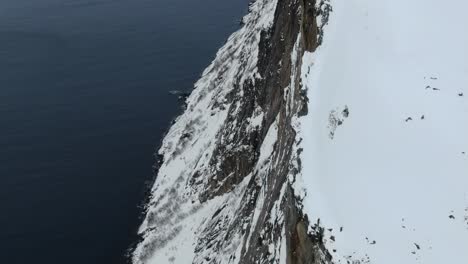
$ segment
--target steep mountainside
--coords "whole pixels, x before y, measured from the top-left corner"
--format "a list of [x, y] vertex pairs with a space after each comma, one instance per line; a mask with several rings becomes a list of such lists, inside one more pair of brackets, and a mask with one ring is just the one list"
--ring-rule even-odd
[[[155, 263], [309, 263], [313, 264], [350, 263], [445, 263], [466, 263], [468, 243], [468, 175], [467, 106], [464, 96], [468, 84], [467, 37], [463, 27], [468, 25], [461, 12], [468, 6], [460, 1], [450, 0], [452, 17], [440, 10], [441, 1], [427, 0], [402, 1], [364, 0], [258, 0], [251, 2], [249, 14], [244, 17], [242, 28], [231, 36], [205, 71], [187, 100], [185, 112], [177, 118], [167, 134], [159, 151], [160, 160], [145, 219], [140, 229], [142, 240], [132, 254], [134, 264]], [[447, 50], [447, 41], [452, 41], [451, 50]]]
[[243, 18], [243, 27], [230, 37], [213, 62], [204, 72], [187, 101], [186, 111], [177, 119], [165, 138], [160, 150], [161, 162], [148, 207], [146, 218], [140, 229], [143, 239], [133, 254], [133, 263], [286, 263], [312, 263], [306, 260], [317, 259], [316, 263], [327, 262], [328, 254], [316, 243], [317, 237], [307, 233], [308, 222], [303, 217], [291, 186], [301, 165], [293, 159], [299, 150], [293, 148], [297, 137], [291, 121], [306, 112], [306, 100], [300, 77], [302, 55], [307, 50], [312, 52], [317, 47], [321, 30], [316, 21], [317, 14], [327, 14], [327, 4], [306, 0], [259, 0], [251, 3], [249, 14]]

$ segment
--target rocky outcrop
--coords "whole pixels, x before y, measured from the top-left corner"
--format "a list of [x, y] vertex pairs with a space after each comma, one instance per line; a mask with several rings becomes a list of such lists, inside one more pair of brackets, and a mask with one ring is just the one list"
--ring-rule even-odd
[[313, 0], [258, 0], [251, 3], [250, 12], [243, 20], [243, 28], [232, 35], [196, 84], [194, 90], [187, 100], [187, 109], [175, 122], [163, 142], [159, 154], [162, 159], [147, 208], [146, 218], [140, 229], [142, 240], [131, 257], [134, 263], [331, 263], [331, 257], [322, 245], [320, 230], [311, 229], [306, 216], [302, 214], [300, 197], [296, 196], [292, 185], [297, 174], [301, 169], [297, 145], [300, 141], [294, 128], [294, 120], [299, 116], [307, 113], [307, 100], [301, 81], [302, 57], [305, 51], [314, 51], [321, 41], [321, 28], [326, 22], [329, 5], [324, 1], [317, 3]]

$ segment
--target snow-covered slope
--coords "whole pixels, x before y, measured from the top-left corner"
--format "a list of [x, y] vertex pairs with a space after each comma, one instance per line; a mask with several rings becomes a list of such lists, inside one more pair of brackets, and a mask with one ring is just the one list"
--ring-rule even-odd
[[143, 224], [140, 228], [142, 239], [132, 254], [132, 262], [136, 264], [243, 263], [331, 264], [336, 263], [412, 264], [468, 263], [468, 101], [468, 30], [467, 4], [460, 0], [437, 1], [433, 0], [258, 0], [251, 2], [249, 14], [243, 18], [243, 27], [231, 36], [205, 71], [187, 100], [186, 111], [175, 120], [158, 153], [161, 160]]
[[186, 111], [177, 119], [167, 134], [159, 151], [161, 162], [147, 208], [146, 217], [140, 228], [142, 239], [131, 256], [134, 264], [147, 263], [155, 264], [168, 263], [310, 263], [309, 259], [326, 260], [329, 256], [307, 231], [308, 222], [303, 216], [291, 185], [301, 167], [295, 159], [298, 150], [293, 148], [297, 136], [291, 122], [306, 111], [306, 99], [300, 83], [301, 60], [305, 50], [313, 50], [317, 45], [319, 29], [315, 19], [315, 12], [321, 5], [309, 0], [258, 0], [251, 3], [250, 12], [243, 20], [243, 27], [231, 36], [218, 53], [214, 61], [204, 72], [187, 101]]
[[347, 263], [408, 264], [413, 263], [436, 264], [446, 263], [461, 264], [468, 263], [468, 150], [468, 15], [468, 2], [460, 0], [437, 1], [433, 0], [331, 0], [333, 11], [325, 28], [323, 43], [314, 53], [305, 53], [302, 68], [302, 80], [308, 90], [309, 114], [300, 119], [300, 131], [303, 167], [301, 188], [306, 190], [305, 209], [312, 223], [319, 221], [325, 229], [326, 246], [331, 251], [335, 263]]

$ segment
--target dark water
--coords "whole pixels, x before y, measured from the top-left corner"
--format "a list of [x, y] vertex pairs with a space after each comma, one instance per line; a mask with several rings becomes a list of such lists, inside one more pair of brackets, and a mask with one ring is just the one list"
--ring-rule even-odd
[[238, 28], [238, 20], [246, 10], [249, 0], [0, 0], [0, 262], [7, 264], [19, 263], [102, 264], [125, 263], [124, 252], [136, 238], [135, 233], [140, 222], [138, 205], [144, 198], [145, 181], [152, 179], [153, 153], [171, 120], [179, 111], [176, 98], [167, 92], [171, 90], [188, 90], [231, 32]]

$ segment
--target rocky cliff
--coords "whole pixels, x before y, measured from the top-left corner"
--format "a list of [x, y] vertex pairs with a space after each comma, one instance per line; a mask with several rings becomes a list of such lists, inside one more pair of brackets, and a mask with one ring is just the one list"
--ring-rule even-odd
[[257, 0], [250, 3], [249, 14], [242, 19], [242, 28], [231, 36], [197, 83], [191, 95], [186, 99], [186, 111], [177, 118], [167, 134], [159, 151], [161, 161], [158, 165], [157, 176], [147, 208], [146, 217], [140, 229], [142, 239], [132, 255], [133, 263], [319, 263], [330, 263], [331, 257], [323, 245], [320, 227], [312, 228], [306, 216], [302, 213], [301, 197], [293, 187], [296, 176], [301, 169], [299, 139], [294, 127], [298, 117], [307, 113], [307, 96], [301, 81], [303, 53], [307, 51], [313, 52], [322, 41], [322, 28], [326, 23], [330, 7], [327, 1], [303, 0]]
[[198, 263], [286, 263], [411, 264], [468, 263], [468, 168], [467, 164], [468, 132], [466, 95], [468, 80], [468, 36], [465, 32], [468, 18], [464, 13], [468, 6], [465, 1], [449, 0], [443, 5], [451, 10], [442, 13], [439, 0], [333, 0], [332, 7], [327, 0], [256, 0], [251, 3], [249, 14], [242, 20], [242, 28], [231, 36], [205, 71], [186, 101], [186, 110], [171, 127], [159, 151], [160, 162], [143, 224], [140, 229], [142, 240], [132, 254], [133, 263]]

